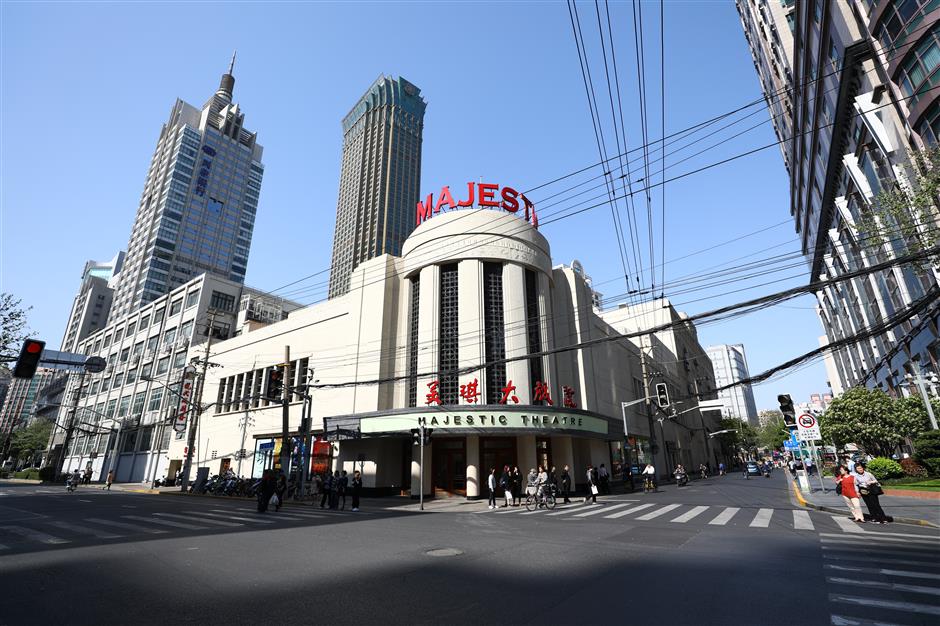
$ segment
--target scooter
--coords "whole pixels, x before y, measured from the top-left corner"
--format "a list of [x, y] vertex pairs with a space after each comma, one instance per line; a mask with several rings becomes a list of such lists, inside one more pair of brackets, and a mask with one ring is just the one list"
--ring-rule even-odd
[[687, 473], [680, 473], [676, 474], [676, 478], [677, 486], [680, 487], [687, 485], [689, 481]]

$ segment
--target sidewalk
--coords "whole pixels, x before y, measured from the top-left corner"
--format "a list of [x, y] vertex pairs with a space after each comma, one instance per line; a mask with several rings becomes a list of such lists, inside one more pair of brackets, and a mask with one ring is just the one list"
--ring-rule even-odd
[[[878, 499], [886, 514], [894, 517], [895, 522], [940, 528], [940, 503], [933, 499], [925, 499], [901, 496], [883, 495]], [[849, 511], [842, 497], [836, 493], [834, 489], [829, 489], [824, 493], [818, 490], [809, 493], [801, 492], [796, 482], [790, 479], [791, 491], [802, 506], [833, 513], [849, 515]], [[861, 508], [867, 513], [864, 502]]]

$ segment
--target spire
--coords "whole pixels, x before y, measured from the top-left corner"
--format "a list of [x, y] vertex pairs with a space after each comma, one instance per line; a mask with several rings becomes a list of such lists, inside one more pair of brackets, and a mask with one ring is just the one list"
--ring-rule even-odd
[[233, 74], [237, 51], [236, 49], [233, 54], [228, 72], [222, 75], [219, 87], [216, 94], [231, 100], [233, 96], [233, 91], [235, 80]]

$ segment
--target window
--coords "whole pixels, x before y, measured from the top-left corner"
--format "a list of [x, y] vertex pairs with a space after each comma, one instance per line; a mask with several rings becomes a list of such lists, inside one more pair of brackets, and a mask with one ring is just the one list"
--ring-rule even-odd
[[114, 375], [113, 382], [113, 389], [117, 389], [123, 386], [124, 382], [124, 372], [118, 372]]
[[148, 338], [146, 345], [146, 353], [151, 356], [157, 350], [159, 342], [159, 336], [155, 335], [155, 336]]
[[[505, 334], [503, 310], [503, 296], [502, 265], [498, 263], [484, 263], [484, 340], [485, 360], [489, 363], [505, 358]], [[497, 404], [502, 397], [502, 390], [506, 382], [506, 369], [504, 363], [489, 365], [486, 369], [486, 404]]]
[[102, 393], [106, 391], [110, 388], [111, 384], [111, 379], [110, 375], [101, 380], [101, 385], [100, 390]]
[[940, 26], [936, 26], [910, 53], [905, 59], [901, 66], [901, 71], [898, 75], [898, 83], [906, 96], [911, 97], [916, 93], [921, 95], [928, 87], [928, 83], [932, 82], [931, 78], [940, 63]]
[[181, 312], [183, 299], [182, 298], [178, 298], [171, 303], [170, 308], [169, 315], [173, 316]]
[[153, 321], [154, 325], [159, 325], [162, 323], [165, 311], [165, 307], [161, 307], [160, 309], [156, 310], [153, 317]]
[[124, 437], [124, 441], [122, 447], [122, 452], [127, 453], [134, 452], [136, 448], [137, 436], [138, 435], [137, 431], [126, 431]]
[[100, 386], [100, 381], [95, 381], [91, 384], [90, 391], [90, 395], [94, 395], [97, 394]]
[[940, 145], [940, 115], [940, 102], [935, 102], [925, 113], [921, 122], [916, 129], [922, 140], [927, 144], [934, 147]]
[[125, 384], [131, 384], [135, 382], [137, 378], [137, 372], [138, 372], [137, 368], [132, 368], [127, 371], [126, 382]]
[[125, 336], [129, 338], [132, 337], [136, 330], [137, 325], [136, 322], [132, 322], [127, 325], [126, 332]]
[[148, 426], [140, 429], [140, 441], [138, 449], [141, 451], [146, 451], [150, 450], [152, 441], [152, 437], [154, 428], [153, 426]]
[[123, 349], [120, 354], [120, 363], [124, 363], [128, 361], [130, 352], [130, 348], [128, 347]]
[[150, 318], [149, 314], [142, 317], [139, 324], [140, 329], [144, 329], [150, 326]]
[[108, 335], [105, 335], [103, 339], [102, 348], [107, 348], [111, 343], [112, 337], [109, 333]]
[[418, 341], [419, 308], [420, 296], [420, 276], [415, 276], [411, 281], [411, 298], [409, 316], [409, 344], [408, 391], [409, 395], [408, 406], [415, 407], [417, 402]]
[[190, 320], [183, 324], [180, 328], [180, 340], [187, 340], [191, 338], [194, 321]]
[[185, 304], [185, 308], [188, 309], [197, 304], [199, 297], [199, 290], [195, 290], [189, 292], [186, 296]]
[[182, 351], [175, 354], [173, 361], [173, 368], [176, 369], [184, 367], [186, 360], [186, 351]]
[[165, 346], [171, 345], [175, 342], [177, 333], [176, 327], [169, 329], [165, 332], [164, 336], [164, 340], [163, 342]]
[[131, 412], [132, 417], [139, 417], [143, 413], [143, 409], [145, 404], [146, 396], [146, 392], [138, 392], [134, 397], [133, 407]]
[[457, 373], [459, 365], [458, 296], [458, 267], [455, 263], [441, 266], [440, 279], [439, 374], [439, 385], [441, 404], [448, 405], [454, 405], [458, 404], [459, 379]]
[[231, 295], [217, 291], [213, 291], [211, 296], [210, 303], [211, 308], [223, 311], [234, 311], [235, 307], [235, 297]]
[[132, 354], [134, 357], [138, 357], [142, 354], [144, 347], [144, 342], [142, 341], [135, 344]]
[[120, 342], [123, 337], [123, 329], [117, 329], [114, 331], [113, 342], [116, 344], [120, 343]]
[[117, 417], [120, 418], [124, 417], [127, 415], [130, 405], [131, 397], [132, 396], [128, 395], [121, 398], [118, 410]]
[[169, 370], [169, 365], [170, 357], [162, 357], [157, 363], [156, 375], [164, 374]]
[[[530, 354], [542, 351], [541, 336], [541, 319], [539, 314], [537, 280], [537, 276], [533, 270], [525, 269], [525, 298], [528, 350]], [[543, 363], [541, 357], [531, 358], [529, 364], [531, 385], [539, 381], [544, 382], [543, 373]]]
[[114, 418], [117, 404], [117, 399], [112, 399], [107, 402], [106, 408], [104, 413], [107, 418]]

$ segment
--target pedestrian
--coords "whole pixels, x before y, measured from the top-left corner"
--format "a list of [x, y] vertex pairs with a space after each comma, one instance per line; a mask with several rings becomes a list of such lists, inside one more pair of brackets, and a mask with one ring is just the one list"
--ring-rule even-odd
[[571, 477], [568, 464], [563, 467], [561, 478], [561, 490], [563, 498], [563, 503], [570, 504], [569, 494], [570, 494], [572, 483]]
[[340, 482], [340, 471], [335, 469], [332, 479], [332, 487], [330, 499], [329, 508], [335, 510], [338, 506]]
[[631, 466], [626, 462], [621, 465], [622, 476], [625, 488], [631, 493], [635, 492], [635, 487], [633, 483], [633, 475]]
[[520, 472], [518, 466], [514, 466], [512, 476], [512, 485], [513, 503], [515, 507], [521, 505], [522, 483], [522, 477]]
[[275, 480], [272, 469], [266, 469], [262, 475], [258, 492], [258, 512], [263, 513], [267, 511], [271, 499], [275, 492]]
[[275, 492], [277, 496], [277, 501], [275, 505], [275, 511], [278, 511], [283, 504], [285, 495], [287, 491], [287, 479], [282, 469], [277, 476], [275, 484]]
[[114, 480], [115, 474], [113, 469], [111, 469], [110, 471], [109, 469], [106, 479], [106, 489], [109, 491]]
[[530, 469], [526, 477], [526, 496], [533, 495], [536, 493], [536, 486], [538, 479], [538, 474], [535, 468], [530, 468]]
[[327, 471], [325, 479], [322, 480], [323, 484], [322, 497], [321, 496], [320, 507], [321, 509], [330, 503], [332, 496], [333, 482], [332, 475]]
[[86, 467], [83, 478], [83, 484], [88, 485], [90, 484], [93, 472], [91, 467]]
[[512, 480], [510, 467], [505, 464], [499, 480], [499, 487], [503, 490], [505, 503], [502, 507], [510, 507], [513, 503]]
[[77, 487], [82, 483], [82, 477], [80, 471], [76, 468], [71, 475], [72, 487], [73, 490], [77, 490]]
[[876, 477], [867, 471], [866, 463], [861, 462], [857, 462], [855, 468], [855, 472], [853, 476], [856, 489], [865, 503], [872, 520], [880, 524], [887, 524], [887, 517], [882, 508], [879, 502], [879, 497], [883, 491]]
[[855, 460], [851, 457], [847, 457], [847, 468], [850, 473], [854, 472], [854, 469], [856, 464]]
[[497, 484], [496, 475], [496, 468], [492, 466], [488, 478], [488, 487], [489, 491], [488, 508], [491, 510], [497, 508], [496, 503], [496, 488]]
[[320, 474], [313, 474], [311, 494], [314, 502], [317, 498], [321, 493], [322, 489], [322, 478]]
[[602, 463], [599, 468], [598, 472], [598, 476], [600, 488], [601, 493], [608, 495], [611, 493], [609, 483], [610, 476], [608, 471], [604, 463]]
[[837, 493], [841, 495], [846, 503], [855, 522], [864, 523], [865, 521], [864, 516], [861, 510], [860, 502], [854, 480], [854, 475], [843, 465], [839, 465], [836, 469], [836, 475], [835, 480]]
[[596, 503], [596, 496], [598, 492], [597, 480], [595, 476], [595, 471], [592, 465], [588, 465], [586, 475], [588, 485], [587, 486], [589, 495], [586, 495], [583, 502], [586, 504], [590, 496], [592, 503]]
[[720, 462], [719, 465], [719, 475], [723, 477], [726, 473], [726, 467], [724, 462]]
[[343, 470], [339, 479], [339, 487], [337, 491], [337, 501], [342, 500], [341, 509], [339, 510], [345, 510], [346, 497], [347, 489], [348, 491], [349, 481], [347, 471]]
[[804, 466], [808, 476], [812, 476], [814, 472], [814, 465], [811, 459], [807, 458], [804, 463]]
[[353, 475], [352, 486], [352, 511], [357, 513], [360, 509], [360, 497], [362, 485], [362, 477], [360, 471], [356, 470]]
[[558, 481], [556, 469], [554, 466], [552, 466], [548, 475], [548, 480], [549, 484], [553, 487], [557, 487]]

